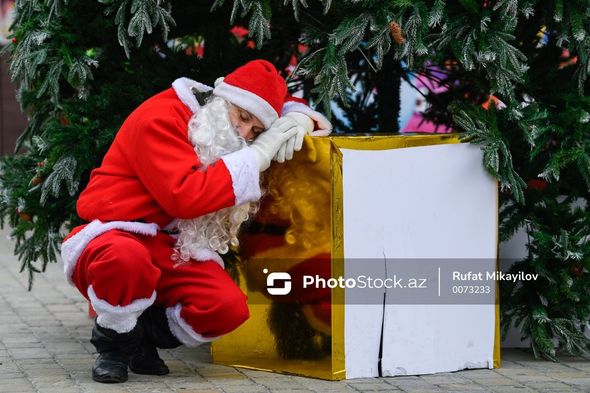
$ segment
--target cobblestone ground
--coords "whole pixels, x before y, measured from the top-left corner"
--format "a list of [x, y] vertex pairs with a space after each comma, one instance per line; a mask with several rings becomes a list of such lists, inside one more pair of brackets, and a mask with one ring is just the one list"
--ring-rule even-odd
[[27, 291], [27, 276], [18, 272], [19, 265], [12, 253], [13, 246], [5, 231], [0, 233], [0, 392], [13, 393], [28, 392], [59, 393], [82, 392], [153, 392], [211, 393], [215, 392], [238, 393], [271, 392], [294, 393], [317, 392], [494, 392], [590, 392], [590, 362], [581, 359], [564, 357], [561, 363], [537, 361], [527, 352], [519, 350], [503, 350], [502, 368], [494, 370], [472, 370], [434, 375], [350, 380], [345, 382], [332, 382], [228, 367], [211, 364], [208, 346], [190, 350], [182, 348], [161, 352], [171, 370], [171, 374], [164, 377], [141, 376], [131, 373], [127, 384], [107, 385], [92, 382], [89, 372], [95, 357], [94, 349], [89, 340], [92, 322], [87, 316], [87, 304], [77, 292], [65, 282], [60, 265], [50, 265], [46, 273], [38, 276], [32, 292]]

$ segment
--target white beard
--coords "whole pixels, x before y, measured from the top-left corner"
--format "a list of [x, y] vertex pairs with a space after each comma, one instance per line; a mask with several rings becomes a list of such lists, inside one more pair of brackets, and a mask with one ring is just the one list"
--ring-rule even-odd
[[[236, 247], [239, 243], [237, 236], [241, 224], [248, 219], [249, 214], [256, 211], [257, 204], [251, 203], [246, 203], [241, 205], [222, 209], [212, 213], [192, 219], [178, 221], [177, 225], [179, 233], [173, 257], [185, 261], [192, 259], [198, 259], [204, 249], [213, 251], [223, 254], [227, 253], [230, 245]], [[239, 136], [230, 122], [227, 102], [220, 97], [213, 97], [213, 99], [200, 109], [189, 121], [188, 136], [204, 168], [216, 161], [223, 155], [236, 151], [246, 146], [245, 140]]]

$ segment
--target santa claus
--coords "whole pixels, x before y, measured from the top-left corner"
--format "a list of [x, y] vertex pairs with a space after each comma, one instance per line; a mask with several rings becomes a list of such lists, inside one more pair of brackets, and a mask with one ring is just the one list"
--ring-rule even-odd
[[88, 223], [74, 229], [62, 243], [65, 276], [90, 302], [97, 314], [91, 340], [99, 354], [92, 370], [93, 380], [100, 382], [122, 382], [127, 380], [128, 367], [135, 373], [163, 375], [170, 371], [158, 355], [156, 348], [172, 348], [182, 344], [192, 347], [211, 341], [235, 329], [249, 317], [246, 297], [225, 272], [220, 255], [228, 251], [230, 245], [237, 245], [237, 230], [253, 211], [261, 195], [259, 180], [260, 173], [268, 168], [273, 158], [280, 162], [292, 158], [293, 152], [299, 150], [305, 134], [327, 135], [331, 129], [330, 122], [300, 100], [288, 97], [286, 83], [270, 62], [256, 59], [217, 81], [213, 88], [186, 78], [177, 79], [170, 88], [145, 101], [125, 121], [104, 158], [101, 166], [93, 171], [88, 185], [76, 203], [79, 216]]

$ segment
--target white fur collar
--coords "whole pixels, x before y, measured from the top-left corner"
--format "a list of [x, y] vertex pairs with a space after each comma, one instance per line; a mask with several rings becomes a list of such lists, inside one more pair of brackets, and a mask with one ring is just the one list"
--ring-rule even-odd
[[201, 92], [208, 92], [213, 90], [213, 88], [204, 84], [195, 81], [186, 77], [182, 77], [175, 80], [172, 84], [172, 86], [180, 100], [195, 114], [200, 106], [198, 102], [191, 89], [194, 88]]

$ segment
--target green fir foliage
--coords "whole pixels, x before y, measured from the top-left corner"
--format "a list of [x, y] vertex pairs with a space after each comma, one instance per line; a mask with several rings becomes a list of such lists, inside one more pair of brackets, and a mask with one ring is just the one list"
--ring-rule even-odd
[[[499, 180], [501, 194], [500, 239], [506, 239], [523, 227], [529, 236], [529, 255], [512, 268], [540, 274], [540, 279], [502, 288], [503, 328], [517, 323], [537, 355], [555, 359], [557, 345], [573, 354], [588, 354], [588, 342], [582, 332], [590, 317], [590, 261], [588, 201], [590, 194], [590, 88], [587, 80], [590, 69], [590, 0], [554, 1], [526, 0], [393, 0], [219, 0], [202, 2], [150, 0], [33, 0], [17, 2], [13, 44], [8, 45], [11, 76], [18, 86], [18, 99], [31, 120], [15, 146], [19, 154], [1, 159], [0, 215], [13, 229], [17, 253], [30, 279], [56, 258], [59, 243], [68, 230], [80, 223], [75, 211], [75, 200], [87, 183], [92, 169], [97, 167], [124, 118], [145, 98], [166, 88], [178, 76], [187, 76], [208, 84], [248, 60], [261, 57], [271, 60], [287, 75], [286, 67], [295, 59], [298, 65], [289, 76], [290, 89], [301, 90], [316, 104], [322, 104], [327, 113], [339, 106], [345, 116], [332, 118], [340, 132], [396, 131], [400, 78], [414, 86], [416, 76], [436, 82], [446, 91], [423, 93], [429, 104], [425, 117], [440, 126], [449, 126], [483, 149], [485, 168]], [[234, 35], [229, 30], [236, 25], [248, 28], [247, 36]]]

